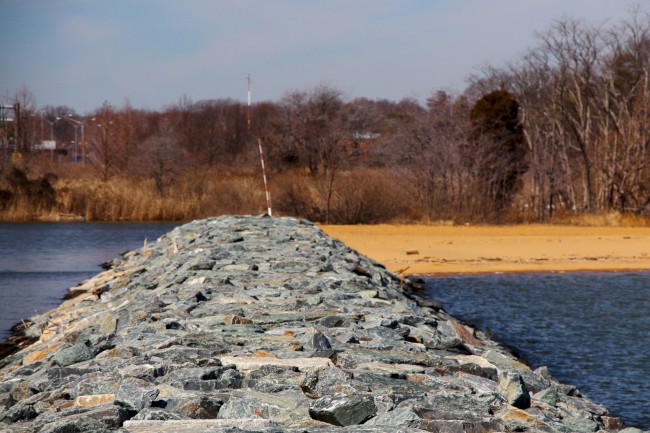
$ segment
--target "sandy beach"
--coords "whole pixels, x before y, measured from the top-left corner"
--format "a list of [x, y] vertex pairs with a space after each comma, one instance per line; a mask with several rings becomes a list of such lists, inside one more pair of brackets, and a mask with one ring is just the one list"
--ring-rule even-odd
[[321, 225], [324, 231], [365, 255], [383, 263], [388, 269], [404, 275], [423, 274], [487, 273], [500, 272], [547, 272], [613, 270], [650, 270], [650, 227], [587, 227], [543, 225], [489, 226], [381, 225], [368, 225], [348, 226]]

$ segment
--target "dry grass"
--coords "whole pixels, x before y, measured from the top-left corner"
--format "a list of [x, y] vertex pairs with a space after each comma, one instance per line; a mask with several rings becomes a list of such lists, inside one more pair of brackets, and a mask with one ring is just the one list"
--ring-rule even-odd
[[[178, 174], [161, 195], [153, 179], [144, 177], [114, 177], [105, 182], [99, 180], [90, 169], [75, 165], [71, 169], [64, 167], [59, 178], [53, 184], [56, 191], [56, 204], [52, 206], [23, 196], [16, 196], [0, 210], [0, 220], [11, 221], [46, 220], [51, 221], [72, 220], [141, 221], [181, 221], [225, 214], [260, 214], [266, 212], [266, 201], [261, 174], [257, 171], [247, 172], [236, 172], [223, 167], [219, 169], [197, 169]], [[452, 225], [464, 221], [445, 212], [431, 214], [417, 200], [413, 184], [387, 169], [359, 168], [354, 170], [339, 172], [334, 180], [329, 203], [329, 222], [335, 224], [371, 224], [384, 223]], [[301, 170], [272, 173], [269, 179], [274, 215], [302, 217], [317, 222], [325, 222], [328, 209], [327, 199], [330, 185], [322, 174], [313, 175]], [[556, 216], [550, 223], [579, 226], [641, 227], [650, 225], [650, 219], [628, 214], [614, 213], [599, 215], [586, 215], [566, 214]], [[505, 222], [530, 222], [516, 213], [507, 217]], [[32, 170], [29, 177], [33, 179], [45, 173]]]
[[106, 182], [83, 180], [63, 180], [57, 183], [59, 213], [81, 215], [85, 220], [136, 221], [167, 220], [186, 220], [228, 213], [249, 213], [262, 212], [261, 192], [255, 190], [253, 179], [245, 176], [223, 177], [202, 175], [198, 176], [187, 175], [178, 178], [175, 184], [162, 197], [151, 179], [135, 179], [114, 178]]
[[650, 227], [650, 219], [645, 217], [630, 213], [611, 212], [604, 214], [564, 214], [555, 216], [550, 222], [552, 224], [558, 224], [578, 226], [589, 227]]

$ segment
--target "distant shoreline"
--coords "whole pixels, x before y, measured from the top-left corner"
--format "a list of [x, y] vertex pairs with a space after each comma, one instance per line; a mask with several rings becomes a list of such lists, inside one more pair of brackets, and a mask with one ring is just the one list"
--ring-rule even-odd
[[404, 275], [433, 275], [532, 272], [607, 271], [627, 271], [650, 270], [650, 227], [589, 227], [550, 225], [470, 226], [391, 225], [375, 225], [342, 226], [326, 225], [319, 226], [329, 235], [335, 237], [365, 255], [378, 261], [394, 272]]

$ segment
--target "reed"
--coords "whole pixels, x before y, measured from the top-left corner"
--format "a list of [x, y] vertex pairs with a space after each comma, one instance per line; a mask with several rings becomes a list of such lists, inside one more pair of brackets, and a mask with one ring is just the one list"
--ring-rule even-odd
[[[51, 183], [57, 195], [55, 201], [38, 199], [39, 195], [15, 193], [11, 200], [0, 204], [0, 221], [60, 221], [64, 220], [109, 221], [184, 221], [226, 214], [260, 214], [266, 212], [266, 202], [261, 175], [256, 171], [237, 171], [225, 168], [188, 170], [177, 175], [161, 194], [152, 178], [134, 175], [115, 176], [105, 181], [98, 179], [92, 172], [76, 166]], [[329, 221], [336, 224], [369, 224], [382, 223], [425, 224], [437, 222], [417, 200], [418, 195], [412, 183], [397, 181], [388, 168], [361, 168], [338, 173], [332, 182], [322, 174], [311, 174], [301, 170], [288, 170], [270, 175], [270, 188], [274, 215], [302, 217], [317, 222]], [[601, 215], [585, 214], [578, 215], [568, 214], [556, 215], [550, 223], [583, 226], [650, 226], [650, 220], [634, 215], [615, 212]], [[523, 219], [514, 209], [508, 220], [513, 223]], [[443, 212], [440, 219], [455, 221], [454, 217]], [[42, 172], [30, 177], [45, 176]]]

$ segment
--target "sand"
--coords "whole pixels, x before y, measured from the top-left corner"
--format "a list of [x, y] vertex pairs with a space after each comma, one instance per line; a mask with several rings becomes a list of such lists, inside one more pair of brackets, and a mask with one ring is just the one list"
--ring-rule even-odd
[[583, 271], [650, 270], [650, 227], [587, 227], [544, 225], [491, 226], [370, 225], [342, 226], [322, 225], [324, 231], [365, 255], [382, 263], [390, 270], [404, 275], [423, 274], [447, 274], [513, 272], [550, 272]]

